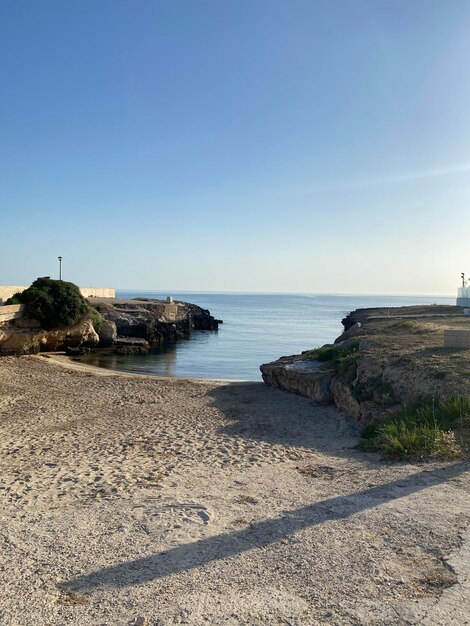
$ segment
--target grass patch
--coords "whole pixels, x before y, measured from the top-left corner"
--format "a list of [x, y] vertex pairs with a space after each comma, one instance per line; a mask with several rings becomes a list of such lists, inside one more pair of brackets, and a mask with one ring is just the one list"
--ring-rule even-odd
[[411, 320], [399, 320], [401, 321], [394, 322], [387, 325], [384, 330], [388, 331], [399, 330], [415, 330], [418, 325], [417, 321]]
[[358, 446], [363, 450], [376, 450], [381, 451], [390, 458], [423, 459], [427, 457], [453, 458], [461, 455], [462, 451], [457, 439], [455, 430], [470, 425], [470, 397], [456, 397], [447, 401], [432, 401], [406, 408], [387, 419], [370, 425], [364, 428], [362, 432], [362, 440]]
[[347, 374], [354, 378], [356, 373], [358, 353], [359, 347], [358, 343], [353, 343], [346, 346], [342, 346], [326, 345], [316, 349], [303, 353], [303, 360], [316, 360], [322, 362], [335, 369], [341, 374]]
[[383, 329], [384, 332], [404, 331], [408, 331], [417, 334], [431, 333], [437, 331], [429, 324], [419, 322], [415, 320], [400, 320], [386, 325]]

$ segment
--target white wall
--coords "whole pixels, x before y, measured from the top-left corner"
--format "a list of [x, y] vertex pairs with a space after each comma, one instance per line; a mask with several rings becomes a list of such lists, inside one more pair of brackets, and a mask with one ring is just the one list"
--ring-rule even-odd
[[[115, 288], [99, 288], [85, 287], [79, 289], [84, 297], [115, 298]], [[24, 291], [27, 287], [25, 286], [0, 286], [0, 304], [5, 301], [16, 293]]]

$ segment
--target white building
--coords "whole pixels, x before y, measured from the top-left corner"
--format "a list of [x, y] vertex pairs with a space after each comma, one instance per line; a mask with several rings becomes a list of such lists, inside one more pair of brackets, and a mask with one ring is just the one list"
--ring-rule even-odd
[[470, 287], [462, 287], [458, 289], [458, 293], [457, 300], [456, 302], [457, 306], [465, 307], [470, 309]]

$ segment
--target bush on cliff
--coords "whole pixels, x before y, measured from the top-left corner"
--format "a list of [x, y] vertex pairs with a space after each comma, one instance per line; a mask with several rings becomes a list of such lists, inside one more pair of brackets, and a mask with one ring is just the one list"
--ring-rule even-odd
[[356, 371], [359, 348], [359, 344], [355, 342], [345, 346], [340, 346], [326, 345], [303, 353], [303, 360], [317, 360], [326, 364], [327, 367], [333, 368], [340, 374], [342, 374], [352, 379], [356, 376]]
[[99, 332], [102, 325], [105, 320], [105, 319], [101, 313], [97, 310], [95, 308], [89, 307], [88, 312], [88, 316], [91, 320], [94, 328], [96, 332]]
[[36, 319], [44, 329], [49, 330], [56, 328], [73, 326], [82, 320], [89, 312], [90, 308], [87, 302], [76, 285], [67, 281], [56, 280], [46, 277], [36, 279], [30, 287], [24, 291], [16, 294], [8, 300], [6, 304], [23, 304], [27, 306], [28, 315]]

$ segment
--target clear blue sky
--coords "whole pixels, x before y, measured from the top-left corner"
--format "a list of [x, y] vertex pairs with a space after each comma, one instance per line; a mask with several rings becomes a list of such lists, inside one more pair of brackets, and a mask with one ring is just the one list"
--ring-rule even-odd
[[64, 277], [82, 285], [157, 289], [388, 293], [454, 293], [460, 271], [470, 272], [470, 2], [466, 0], [76, 0], [3, 0], [0, 4], [0, 284], [29, 284], [37, 275], [57, 275], [57, 255], [64, 256]]

